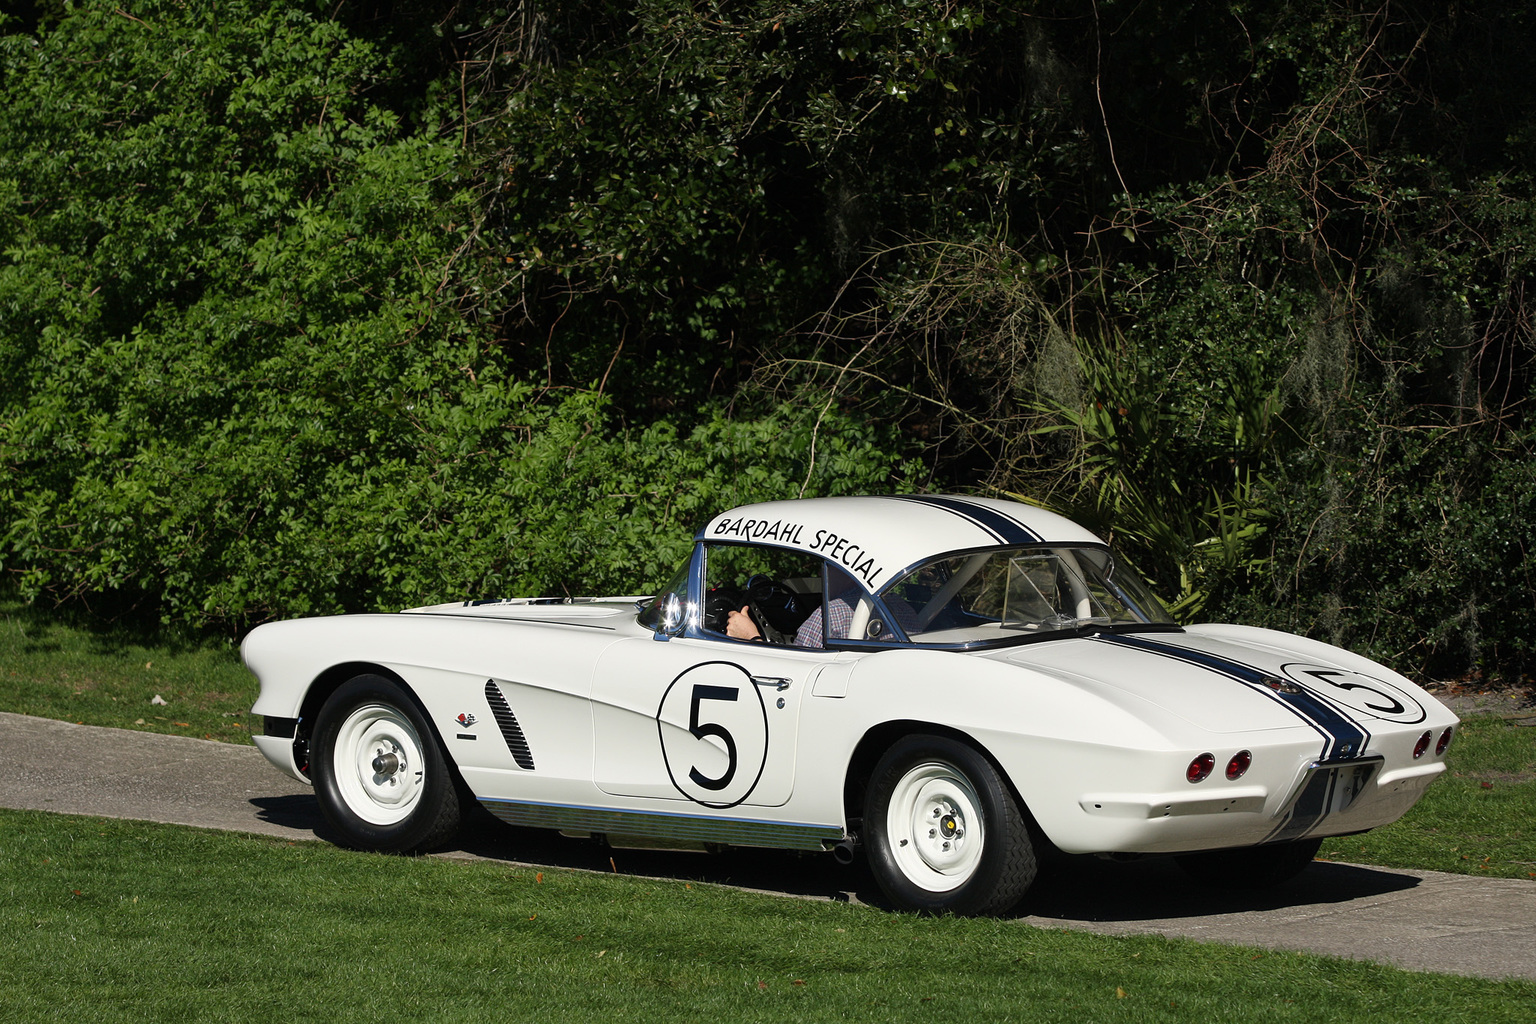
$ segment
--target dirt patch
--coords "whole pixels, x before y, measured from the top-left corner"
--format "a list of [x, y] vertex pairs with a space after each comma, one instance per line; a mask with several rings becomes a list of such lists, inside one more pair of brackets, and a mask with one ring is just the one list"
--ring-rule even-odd
[[1425, 689], [1458, 715], [1491, 714], [1516, 719], [1526, 718], [1521, 724], [1536, 725], [1536, 688], [1529, 684], [1513, 686], [1490, 686], [1481, 682], [1446, 681], [1428, 683]]

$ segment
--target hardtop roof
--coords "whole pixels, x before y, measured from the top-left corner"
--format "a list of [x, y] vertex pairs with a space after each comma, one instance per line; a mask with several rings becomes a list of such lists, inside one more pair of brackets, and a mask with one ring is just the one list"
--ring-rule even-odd
[[698, 532], [696, 540], [748, 542], [805, 551], [838, 563], [866, 589], [874, 593], [892, 581], [895, 575], [933, 557], [957, 551], [1032, 544], [1103, 544], [1094, 534], [1066, 518], [1032, 505], [1003, 499], [957, 495], [897, 495], [833, 497], [777, 501], [741, 506], [716, 515]]

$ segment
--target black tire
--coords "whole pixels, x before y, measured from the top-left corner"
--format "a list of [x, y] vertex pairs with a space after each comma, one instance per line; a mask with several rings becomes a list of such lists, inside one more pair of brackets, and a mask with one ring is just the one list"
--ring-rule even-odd
[[1252, 847], [1185, 854], [1175, 858], [1180, 867], [1195, 880], [1217, 888], [1254, 890], [1274, 887], [1292, 879], [1311, 863], [1322, 843], [1320, 838]]
[[408, 853], [430, 849], [443, 844], [456, 833], [461, 814], [455, 774], [425, 716], [411, 695], [399, 684], [381, 675], [360, 675], [344, 683], [327, 699], [316, 719], [311, 746], [311, 774], [325, 819], [341, 834], [344, 845], [377, 852]]
[[970, 916], [1006, 913], [1020, 901], [1036, 876], [1037, 863], [1024, 815], [1008, 787], [989, 760], [972, 747], [945, 737], [917, 734], [901, 739], [882, 756], [870, 778], [863, 819], [869, 865], [886, 896], [899, 908], [922, 913], [950, 913]]

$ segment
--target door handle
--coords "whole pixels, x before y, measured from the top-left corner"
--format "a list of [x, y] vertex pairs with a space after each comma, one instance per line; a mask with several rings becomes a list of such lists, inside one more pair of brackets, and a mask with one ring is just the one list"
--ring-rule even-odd
[[753, 675], [751, 679], [753, 683], [759, 686], [772, 687], [778, 691], [783, 691], [789, 688], [792, 681], [790, 678], [758, 676]]

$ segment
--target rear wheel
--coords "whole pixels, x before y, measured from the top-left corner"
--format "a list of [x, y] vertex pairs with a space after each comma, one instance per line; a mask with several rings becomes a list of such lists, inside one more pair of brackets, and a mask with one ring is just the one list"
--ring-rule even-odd
[[913, 735], [893, 745], [876, 766], [868, 788], [864, 818], [870, 865], [883, 891], [898, 907], [919, 912], [977, 915], [1005, 913], [1021, 899], [1036, 875], [1036, 861], [1024, 817], [1006, 784], [991, 763], [975, 749], [943, 736]]
[[427, 721], [411, 696], [397, 683], [380, 675], [361, 675], [343, 684], [321, 707], [312, 737], [311, 772], [322, 811], [350, 847], [385, 852], [412, 852], [440, 845], [453, 835], [459, 823], [459, 801], [452, 770]]
[[1292, 879], [1311, 863], [1322, 843], [1321, 839], [1305, 840], [1244, 848], [1186, 854], [1176, 857], [1176, 861], [1183, 870], [1196, 880], [1218, 888], [1235, 889], [1261, 889], [1276, 886]]

